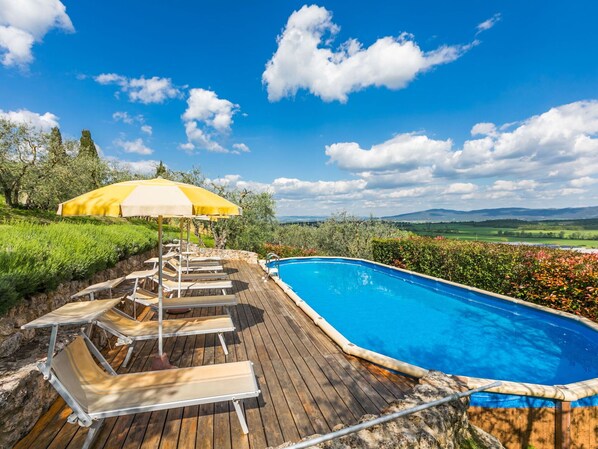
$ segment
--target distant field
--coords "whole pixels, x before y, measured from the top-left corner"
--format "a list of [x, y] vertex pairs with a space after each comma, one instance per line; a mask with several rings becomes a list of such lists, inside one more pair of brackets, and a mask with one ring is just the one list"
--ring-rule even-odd
[[453, 239], [486, 241], [493, 242], [520, 242], [544, 244], [563, 246], [577, 246], [591, 248], [598, 248], [598, 231], [595, 220], [571, 220], [560, 222], [556, 221], [544, 222], [523, 222], [516, 220], [501, 220], [476, 223], [400, 223], [402, 228], [423, 236], [440, 236]]

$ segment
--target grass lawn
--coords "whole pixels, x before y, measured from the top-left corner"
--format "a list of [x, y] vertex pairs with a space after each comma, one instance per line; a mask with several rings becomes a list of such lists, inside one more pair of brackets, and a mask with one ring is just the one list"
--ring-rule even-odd
[[[581, 229], [576, 225], [550, 226], [541, 226], [534, 227], [534, 223], [527, 224], [516, 227], [499, 227], [475, 225], [470, 223], [456, 223], [416, 223], [408, 224], [405, 228], [419, 235], [428, 236], [440, 236], [453, 239], [495, 242], [520, 242], [550, 244], [562, 246], [577, 246], [591, 248], [598, 248], [598, 229]], [[574, 238], [580, 234], [584, 235], [585, 239]], [[546, 235], [553, 234], [553, 236]]]
[[[98, 271], [105, 269], [132, 255], [142, 253], [157, 246], [157, 224], [155, 220], [114, 218], [100, 217], [60, 217], [51, 212], [14, 209], [7, 208], [2, 201], [0, 205], [0, 315], [27, 295], [54, 289], [59, 283], [76, 279], [86, 279]], [[165, 241], [171, 241], [179, 236], [179, 226], [165, 225], [164, 236]], [[213, 245], [213, 239], [204, 237], [204, 243], [208, 246]], [[197, 237], [192, 235], [192, 240], [197, 242]]]

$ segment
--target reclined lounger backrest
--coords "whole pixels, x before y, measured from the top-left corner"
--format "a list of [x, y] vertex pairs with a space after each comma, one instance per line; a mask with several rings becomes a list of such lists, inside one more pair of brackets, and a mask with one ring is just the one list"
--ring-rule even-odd
[[[88, 412], [89, 403], [88, 396], [93, 390], [93, 386], [111, 376], [98, 366], [90, 352], [83, 338], [79, 336], [52, 359], [51, 368], [54, 374], [66, 390], [77, 402], [85, 412]], [[69, 402], [69, 398], [63, 397], [67, 403], [72, 406]]]

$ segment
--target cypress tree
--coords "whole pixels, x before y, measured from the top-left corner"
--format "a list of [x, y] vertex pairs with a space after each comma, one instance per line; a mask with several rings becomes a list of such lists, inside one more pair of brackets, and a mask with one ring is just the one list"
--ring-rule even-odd
[[48, 145], [48, 149], [50, 161], [52, 165], [66, 160], [67, 156], [66, 150], [63, 144], [61, 133], [58, 127], [53, 127], [50, 133]]
[[89, 130], [82, 130], [80, 141], [80, 146], [78, 156], [81, 157], [89, 157], [93, 159], [99, 159], [98, 152]]
[[167, 171], [167, 170], [162, 161], [160, 161], [160, 162], [156, 169], [156, 177], [163, 177], [166, 175]]

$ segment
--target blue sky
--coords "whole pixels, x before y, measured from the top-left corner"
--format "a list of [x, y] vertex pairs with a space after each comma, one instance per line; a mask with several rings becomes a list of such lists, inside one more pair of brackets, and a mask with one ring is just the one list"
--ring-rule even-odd
[[353, 1], [289, 2], [209, 2], [0, 0], [0, 113], [44, 127], [59, 124], [64, 136], [77, 137], [83, 128], [89, 128], [105, 157], [143, 172], [161, 159], [172, 169], [185, 170], [198, 165], [209, 179], [235, 187], [273, 191], [281, 215], [325, 215], [342, 209], [357, 214], [392, 214], [436, 207], [466, 209], [503, 206], [550, 207], [595, 205], [598, 191], [598, 34], [594, 22], [598, 9], [596, 2]]

